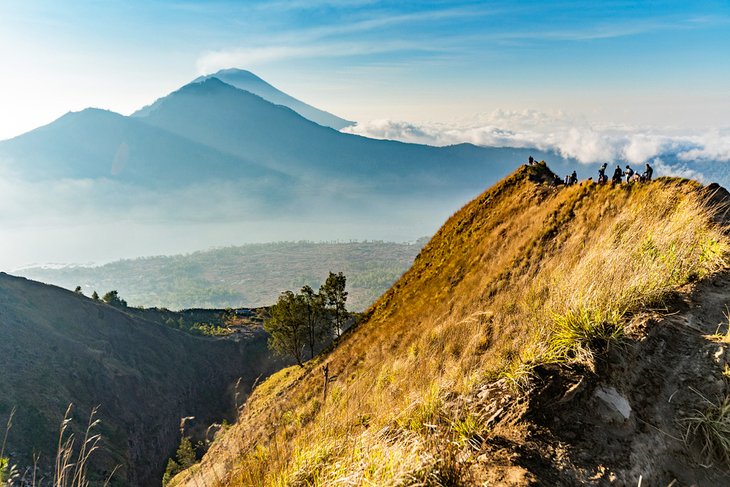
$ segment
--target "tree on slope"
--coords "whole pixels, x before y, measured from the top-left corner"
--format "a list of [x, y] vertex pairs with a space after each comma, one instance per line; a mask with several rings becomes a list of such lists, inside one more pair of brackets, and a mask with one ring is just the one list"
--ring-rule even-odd
[[188, 437], [182, 437], [181, 442], [176, 453], [177, 459], [169, 458], [162, 480], [162, 485], [166, 486], [174, 476], [183, 470], [193, 466], [197, 461], [196, 453], [192, 443]]
[[112, 306], [122, 308], [127, 307], [127, 302], [119, 297], [118, 292], [119, 291], [113, 290], [108, 292], [103, 296], [102, 300], [106, 303]]
[[332, 329], [337, 337], [341, 336], [347, 317], [347, 312], [345, 305], [348, 293], [345, 291], [346, 283], [346, 276], [341, 272], [335, 274], [330, 272], [325, 283], [320, 289], [320, 294], [325, 296], [326, 303], [332, 313]]
[[310, 358], [314, 357], [314, 350], [317, 345], [322, 339], [326, 327], [325, 316], [325, 299], [323, 295], [315, 292], [309, 285], [305, 285], [301, 290], [299, 297], [301, 300], [304, 322], [306, 336], [305, 337], [310, 353]]
[[270, 348], [280, 354], [293, 356], [299, 366], [303, 366], [303, 353], [306, 342], [306, 329], [303, 299], [290, 291], [285, 291], [279, 298], [276, 304], [272, 306], [269, 317], [264, 323], [264, 328], [270, 335], [268, 342]]

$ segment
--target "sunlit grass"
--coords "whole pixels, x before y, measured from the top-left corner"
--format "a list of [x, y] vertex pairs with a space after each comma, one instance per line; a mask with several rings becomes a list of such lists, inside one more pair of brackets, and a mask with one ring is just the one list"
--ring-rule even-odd
[[[728, 240], [694, 183], [662, 180], [635, 187], [580, 185], [560, 190], [523, 181], [533, 169], [525, 169], [473, 201], [448, 221], [425, 248], [411, 270], [369, 310], [369, 319], [354, 333], [345, 338], [331, 354], [300, 372], [282, 371], [257, 389], [233, 432], [239, 447], [214, 453], [233, 463], [233, 474], [223, 485], [457, 485], [468, 477], [464, 464], [488, 433], [482, 416], [456, 397], [472, 397], [481, 385], [502, 376], [518, 390], [528, 388], [541, 364], [580, 362], [590, 365], [595, 357], [624, 340], [629, 322], [647, 312], [661, 312], [681, 287], [727, 266]], [[336, 379], [327, 398], [322, 402], [322, 375], [318, 367], [326, 361]]]

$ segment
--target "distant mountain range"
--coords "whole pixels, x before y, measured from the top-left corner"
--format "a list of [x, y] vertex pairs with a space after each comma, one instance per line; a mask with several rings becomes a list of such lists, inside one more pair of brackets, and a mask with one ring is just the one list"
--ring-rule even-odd
[[216, 77], [207, 77], [183, 87], [129, 117], [98, 109], [90, 109], [68, 114], [48, 125], [0, 143], [0, 156], [13, 162], [21, 174], [43, 179], [68, 178], [108, 178], [148, 186], [191, 183], [203, 180], [244, 180], [248, 183], [268, 182], [277, 185], [315, 183], [320, 191], [326, 191], [334, 181], [349, 183], [348, 191], [407, 194], [413, 190], [428, 193], [467, 187], [472, 191], [480, 189], [508, 171], [530, 151], [522, 149], [483, 148], [467, 144], [439, 147], [372, 139], [340, 132], [307, 119], [288, 107], [274, 104], [257, 95], [225, 83]]
[[367, 138], [335, 130], [352, 123], [312, 107], [279, 91], [247, 70], [225, 70], [199, 78], [129, 116], [98, 109], [69, 113], [50, 124], [0, 143], [0, 224], [5, 247], [0, 260], [0, 269], [11, 270], [34, 263], [108, 261], [126, 257], [187, 252], [213, 246], [281, 240], [378, 239], [403, 242], [431, 234], [453, 211], [532, 156], [549, 161], [559, 175], [575, 170], [584, 178], [588, 168], [554, 153], [525, 149], [482, 147], [469, 144], [438, 147]]

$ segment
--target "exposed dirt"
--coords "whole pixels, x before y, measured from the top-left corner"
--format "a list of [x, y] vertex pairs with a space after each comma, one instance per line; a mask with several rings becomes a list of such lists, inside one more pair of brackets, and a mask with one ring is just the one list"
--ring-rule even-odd
[[694, 454], [698, 449], [687, 446], [683, 437], [687, 427], [681, 422], [686, 416], [707, 406], [706, 399], [718, 403], [728, 392], [728, 385], [721, 372], [730, 360], [729, 345], [712, 337], [722, 322], [721, 333], [727, 330], [727, 319], [724, 315], [730, 307], [730, 272], [724, 272], [711, 279], [690, 287], [672, 302], [669, 312], [634, 317], [628, 331], [630, 337], [621, 347], [611, 350], [590, 367], [542, 367], [528, 392], [516, 393], [502, 380], [484, 387], [474, 399], [474, 408], [491, 421], [492, 427], [470, 472], [475, 479], [488, 485], [588, 485], [714, 486], [730, 485], [730, 473], [722, 466], [706, 465]]

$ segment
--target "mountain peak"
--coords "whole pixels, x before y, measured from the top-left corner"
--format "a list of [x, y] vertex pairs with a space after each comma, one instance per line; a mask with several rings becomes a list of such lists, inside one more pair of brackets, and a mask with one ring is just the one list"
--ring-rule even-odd
[[224, 82], [216, 77], [207, 77], [196, 80], [185, 85], [173, 93], [180, 93], [193, 91], [198, 92], [206, 91], [235, 90], [237, 89], [233, 86]]
[[355, 123], [346, 120], [307, 104], [281, 91], [250, 71], [238, 68], [228, 68], [220, 70], [215, 73], [198, 77], [192, 83], [201, 82], [208, 79], [215, 78], [234, 87], [254, 94], [272, 103], [288, 107], [303, 117], [320, 125], [333, 128], [339, 130]]
[[238, 68], [226, 68], [211, 74], [203, 75], [196, 79], [195, 81], [199, 81], [210, 78], [219, 78], [223, 77], [230, 78], [235, 77], [242, 80], [246, 79], [259, 82], [271, 86], [271, 85], [255, 74], [250, 71]]

